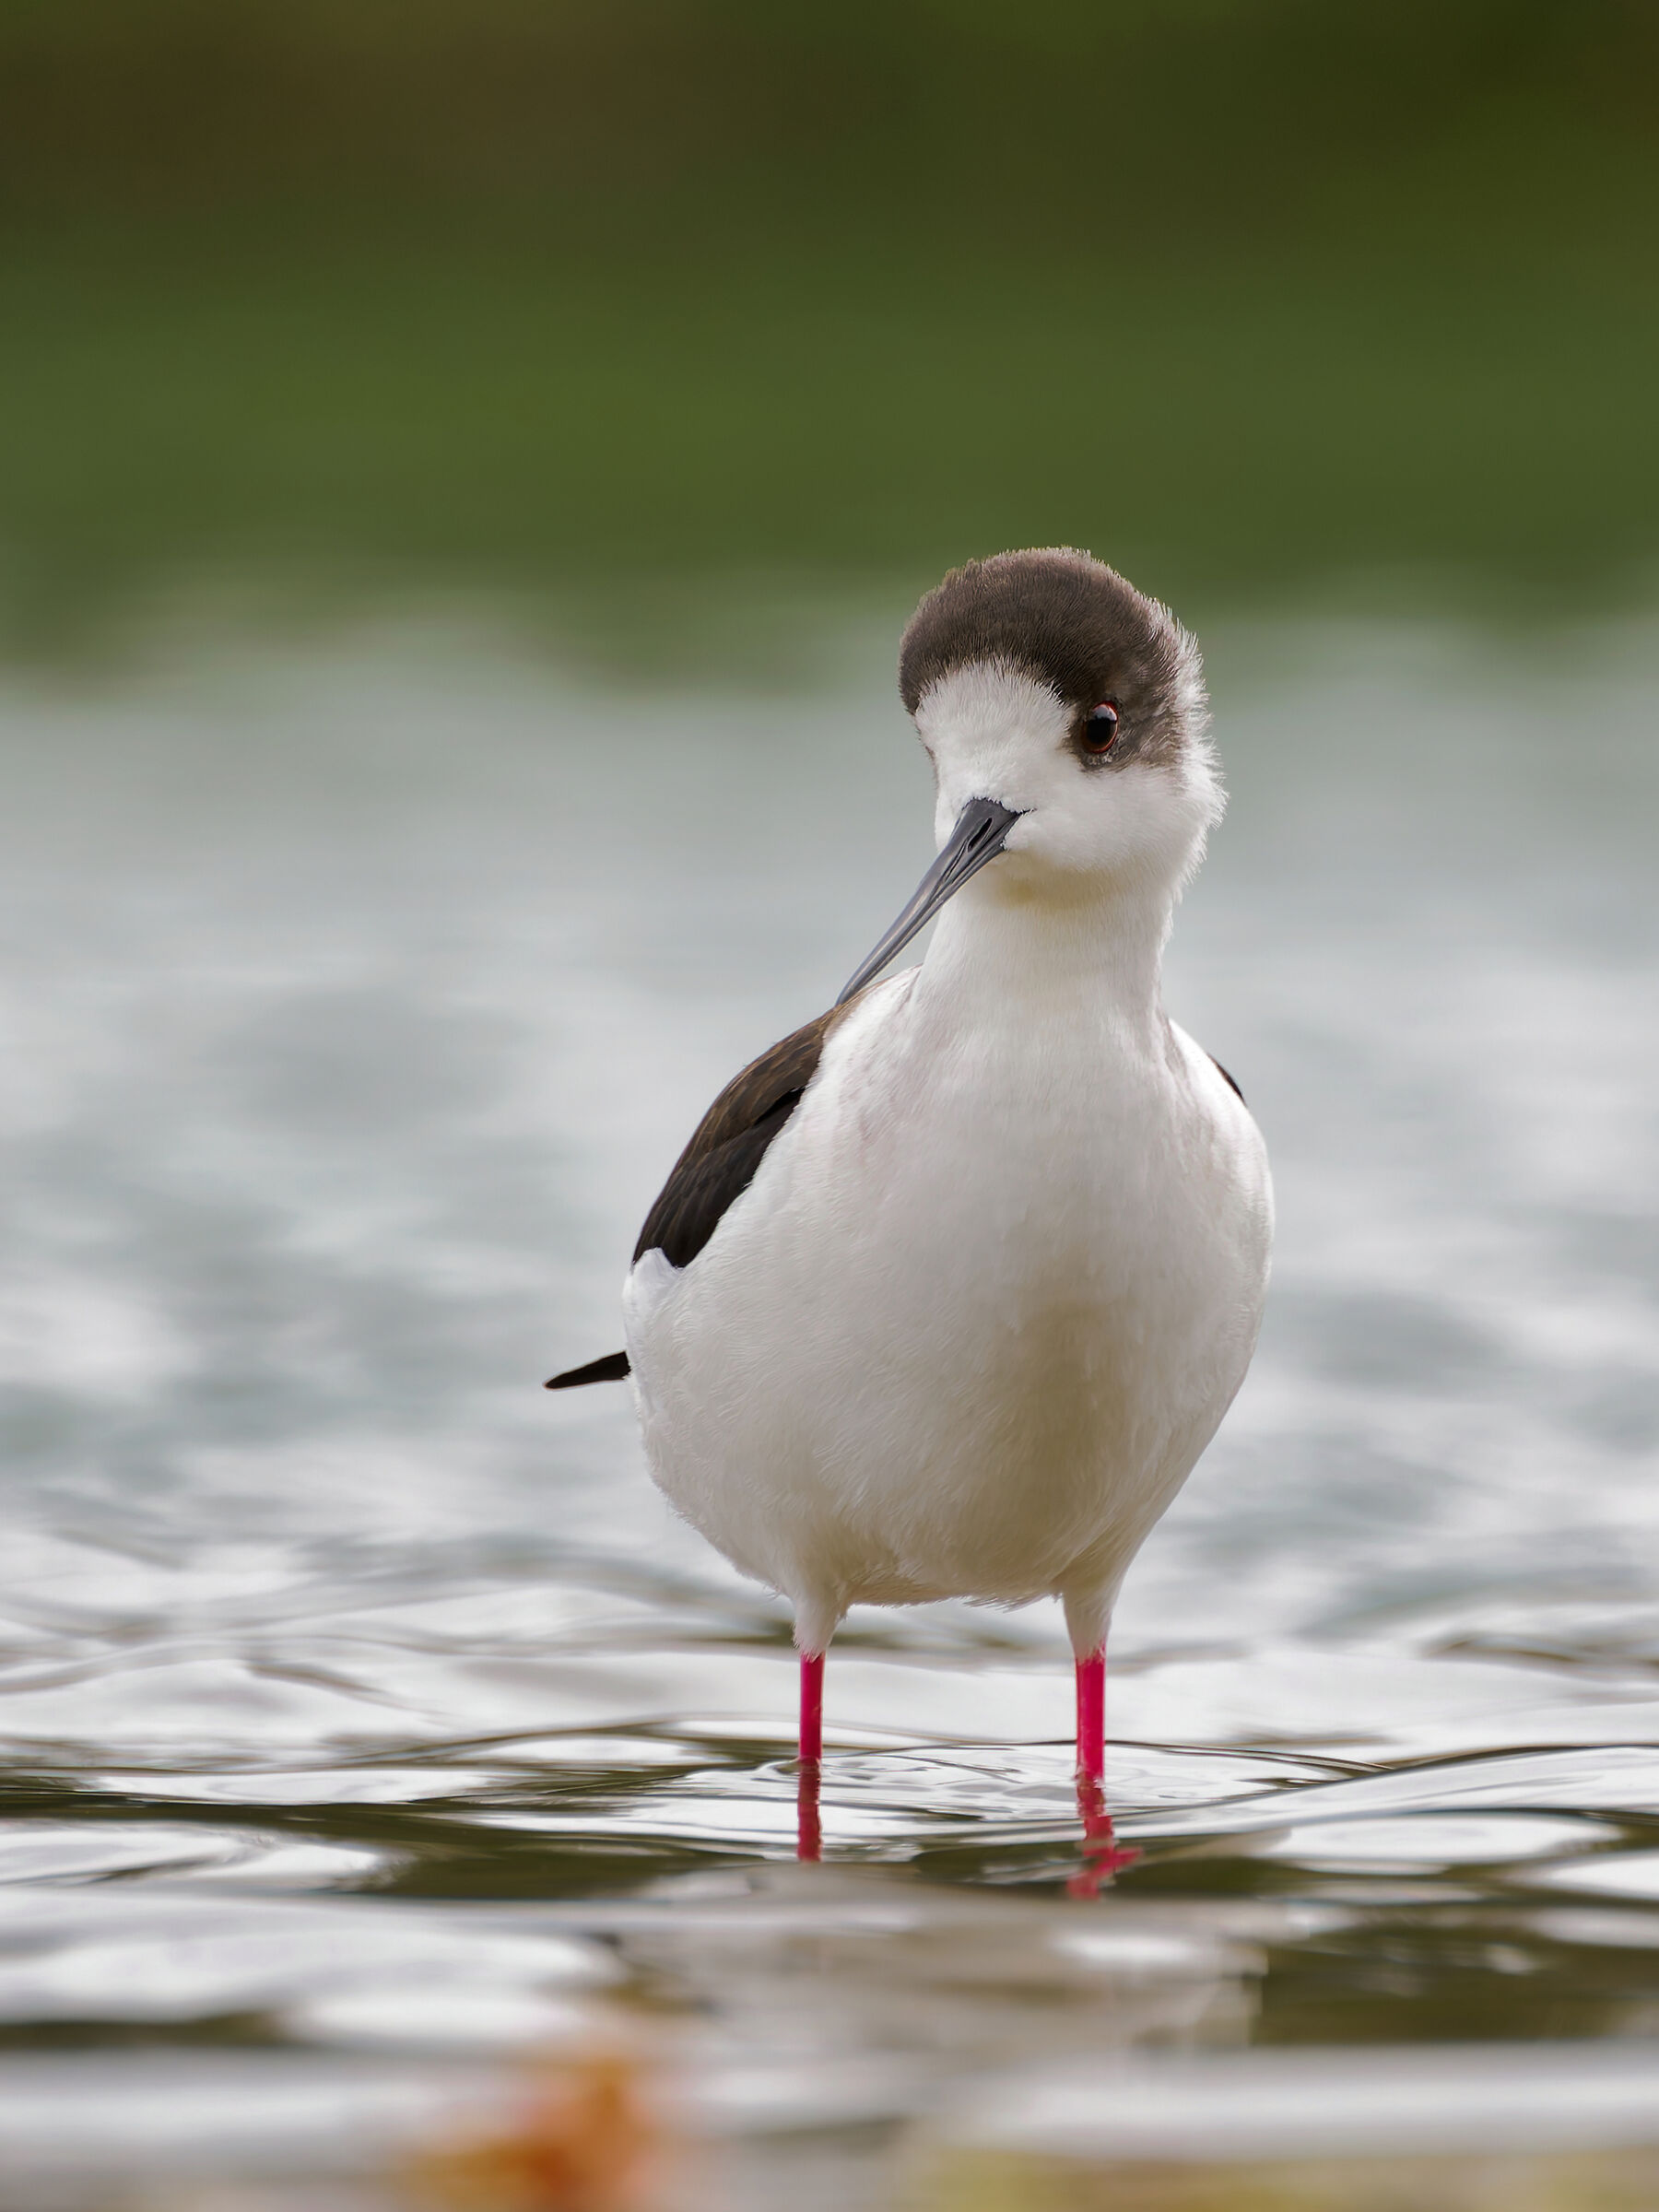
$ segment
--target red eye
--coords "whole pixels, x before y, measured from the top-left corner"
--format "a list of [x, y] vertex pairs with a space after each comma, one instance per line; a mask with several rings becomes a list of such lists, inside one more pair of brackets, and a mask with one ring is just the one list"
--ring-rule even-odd
[[1111, 750], [1116, 739], [1119, 721], [1118, 712], [1113, 702], [1106, 701], [1093, 707], [1085, 718], [1082, 740], [1088, 752], [1103, 755]]

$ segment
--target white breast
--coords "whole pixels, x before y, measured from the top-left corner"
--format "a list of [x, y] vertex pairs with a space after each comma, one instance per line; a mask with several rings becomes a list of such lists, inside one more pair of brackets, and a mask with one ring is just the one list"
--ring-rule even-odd
[[1161, 1018], [1134, 1016], [1094, 971], [1032, 996], [1005, 990], [982, 943], [954, 962], [943, 924], [927, 964], [870, 992], [834, 1032], [807, 1095], [703, 1252], [683, 1271], [649, 1253], [629, 1277], [624, 1315], [651, 1471], [674, 1505], [739, 1567], [792, 1597], [804, 1645], [820, 1649], [849, 1604], [964, 1595], [1013, 1603], [1060, 1593], [1080, 1649], [1098, 1641], [1124, 1569], [1214, 1432], [1249, 1363], [1265, 1294], [1272, 1213], [1265, 1155], [1253, 1121], [1205, 1054]]

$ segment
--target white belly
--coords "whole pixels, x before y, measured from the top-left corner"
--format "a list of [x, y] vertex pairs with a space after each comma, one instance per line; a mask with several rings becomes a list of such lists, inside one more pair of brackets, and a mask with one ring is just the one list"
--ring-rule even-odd
[[1272, 1226], [1266, 1158], [1253, 1123], [1204, 1054], [1176, 1032], [1129, 1035], [1105, 1018], [942, 1023], [909, 973], [869, 994], [833, 1035], [809, 1091], [701, 1253], [683, 1271], [649, 1253], [628, 1279], [624, 1322], [653, 1478], [680, 1512], [740, 1568], [792, 1597], [805, 1642], [818, 1649], [848, 1606], [962, 1595], [1011, 1603], [1061, 1593], [1081, 1641], [1101, 1630], [1123, 1571], [1213, 1434], [1244, 1374], [1259, 1327]]

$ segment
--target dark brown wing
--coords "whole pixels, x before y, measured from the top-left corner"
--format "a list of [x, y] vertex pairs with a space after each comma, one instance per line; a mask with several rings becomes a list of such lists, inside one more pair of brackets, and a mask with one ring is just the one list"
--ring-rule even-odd
[[744, 1069], [720, 1095], [697, 1129], [648, 1215], [633, 1256], [636, 1262], [648, 1251], [659, 1248], [675, 1267], [684, 1267], [702, 1251], [727, 1208], [751, 1183], [767, 1149], [789, 1118], [818, 1067], [827, 1035], [846, 1006], [831, 1010], [786, 1038]]
[[[827, 1035], [853, 1000], [799, 1030], [749, 1065], [726, 1087], [700, 1123], [649, 1213], [634, 1253], [635, 1263], [651, 1249], [661, 1249], [674, 1266], [683, 1267], [704, 1248], [727, 1207], [748, 1187], [770, 1144], [787, 1121], [817, 1070]], [[553, 1377], [545, 1387], [557, 1390], [625, 1378], [630, 1371], [627, 1353], [618, 1351]]]

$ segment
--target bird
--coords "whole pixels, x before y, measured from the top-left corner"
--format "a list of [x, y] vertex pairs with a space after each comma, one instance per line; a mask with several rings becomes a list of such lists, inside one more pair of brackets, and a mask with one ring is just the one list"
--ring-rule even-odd
[[[553, 1377], [552, 1390], [629, 1378], [651, 1475], [672, 1506], [737, 1568], [789, 1601], [800, 1665], [801, 1856], [816, 1856], [825, 1653], [850, 1607], [962, 1598], [1009, 1606], [1057, 1596], [1075, 1658], [1078, 1803], [1101, 1812], [1107, 1628], [1126, 1569], [1215, 1434], [1251, 1363], [1264, 1311], [1273, 1237], [1273, 1190], [1265, 1142], [1234, 1079], [1165, 1014], [1160, 968], [1175, 910], [1225, 806], [1197, 642], [1166, 607], [1088, 551], [1050, 547], [968, 560], [922, 598], [900, 643], [899, 692], [934, 774], [936, 860], [830, 1007], [742, 1069], [700, 1123], [647, 1216], [622, 1292], [624, 1350]], [[895, 956], [936, 919], [921, 962], [887, 975]]]

